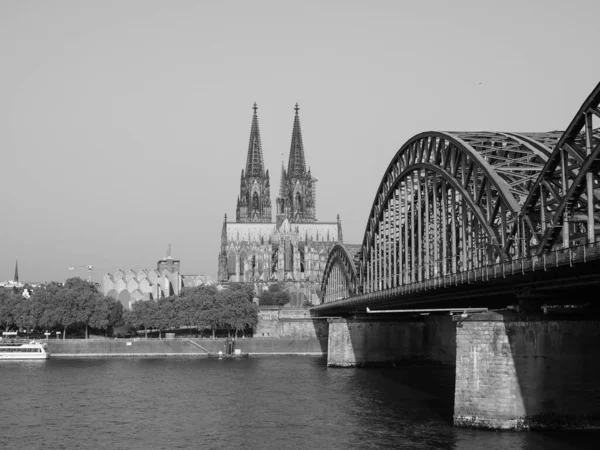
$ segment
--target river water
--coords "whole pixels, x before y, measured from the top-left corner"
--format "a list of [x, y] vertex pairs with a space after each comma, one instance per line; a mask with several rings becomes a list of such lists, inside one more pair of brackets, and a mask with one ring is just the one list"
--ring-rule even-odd
[[0, 365], [0, 448], [37, 449], [109, 448], [114, 449], [342, 449], [396, 448], [417, 449], [558, 449], [595, 448], [600, 434], [593, 432], [495, 432], [452, 428], [454, 368], [414, 364], [388, 369], [327, 369], [325, 358], [293, 356], [270, 356], [237, 360], [225, 359], [162, 358], [54, 359], [33, 362], [3, 361]]

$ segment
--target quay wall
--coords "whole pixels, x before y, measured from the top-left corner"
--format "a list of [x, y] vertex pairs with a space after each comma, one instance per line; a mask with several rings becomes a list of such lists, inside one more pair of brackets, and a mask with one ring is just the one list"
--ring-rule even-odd
[[[225, 339], [155, 339], [133, 338], [131, 339], [111, 339], [89, 340], [82, 339], [64, 340], [48, 340], [48, 347], [52, 358], [69, 357], [104, 357], [119, 356], [123, 357], [168, 356], [206, 356], [210, 353], [225, 352]], [[256, 338], [236, 339], [235, 348], [252, 355], [325, 355], [327, 350], [327, 337], [321, 339], [271, 338]]]
[[311, 317], [308, 309], [267, 309], [259, 311], [258, 319], [258, 323], [254, 331], [254, 336], [259, 338], [268, 337], [290, 338], [301, 339], [320, 339], [328, 337], [328, 323], [326, 318]]

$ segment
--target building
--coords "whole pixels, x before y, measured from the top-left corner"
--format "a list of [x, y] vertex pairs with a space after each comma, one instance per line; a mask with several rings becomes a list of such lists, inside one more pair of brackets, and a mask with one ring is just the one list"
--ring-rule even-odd
[[253, 282], [257, 290], [266, 289], [269, 283], [285, 282], [294, 302], [298, 306], [307, 300], [314, 304], [318, 303], [318, 291], [329, 250], [337, 243], [343, 242], [340, 218], [331, 222], [318, 222], [316, 216], [316, 181], [306, 163], [299, 114], [299, 108], [296, 103], [287, 171], [282, 160], [279, 190], [276, 200], [276, 211], [275, 222], [272, 217], [269, 172], [265, 169], [262, 150], [256, 104], [254, 104], [250, 136], [245, 169], [241, 171], [240, 192], [237, 201], [235, 222], [229, 222], [225, 214], [221, 237], [221, 247], [218, 259], [218, 282]]
[[170, 245], [166, 257], [158, 261], [155, 269], [143, 269], [139, 270], [127, 269], [120, 269], [112, 273], [105, 274], [102, 280], [100, 291], [105, 295], [120, 301], [125, 309], [131, 309], [132, 304], [141, 300], [155, 300], [173, 295], [179, 295], [182, 289], [186, 287], [194, 287], [210, 283], [206, 276], [198, 275], [181, 275], [180, 270], [180, 260], [171, 257]]
[[18, 261], [18, 259], [15, 264], [15, 271], [14, 275], [13, 280], [0, 282], [0, 287], [9, 288], [21, 288], [25, 285], [24, 284], [19, 282]]

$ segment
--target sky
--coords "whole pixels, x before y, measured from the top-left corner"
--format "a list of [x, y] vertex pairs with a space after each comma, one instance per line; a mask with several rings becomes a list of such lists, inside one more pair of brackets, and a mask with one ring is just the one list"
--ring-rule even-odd
[[318, 182], [316, 202], [318, 220], [331, 222], [340, 214], [345, 243], [361, 243], [373, 198], [389, 162], [404, 142], [422, 131], [563, 131], [600, 78], [598, 1], [350, 1], [308, 0], [298, 1], [102, 0], [0, 0], [0, 129], [2, 220], [0, 227], [0, 280], [12, 280], [17, 257], [21, 281], [63, 280], [73, 275], [86, 276], [85, 271], [68, 271], [68, 266], [95, 265], [94, 280], [118, 268], [153, 268], [171, 243], [173, 257], [181, 260], [182, 273], [216, 275], [223, 215], [234, 218], [241, 171], [245, 165], [253, 103], [257, 102], [264, 159], [271, 176], [271, 198], [274, 206], [283, 152], [287, 166], [295, 103], [299, 103], [306, 160]]

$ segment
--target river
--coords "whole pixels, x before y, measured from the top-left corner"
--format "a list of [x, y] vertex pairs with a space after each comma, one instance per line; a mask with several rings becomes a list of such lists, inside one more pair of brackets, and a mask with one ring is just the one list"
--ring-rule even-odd
[[596, 448], [592, 443], [600, 437], [596, 432], [495, 432], [452, 428], [454, 368], [411, 364], [389, 369], [327, 369], [325, 357], [273, 356], [235, 360], [176, 358], [52, 359], [45, 361], [3, 361], [0, 365], [0, 448], [31, 449], [85, 448], [138, 449], [362, 449], [396, 448], [417, 449], [561, 449]]

